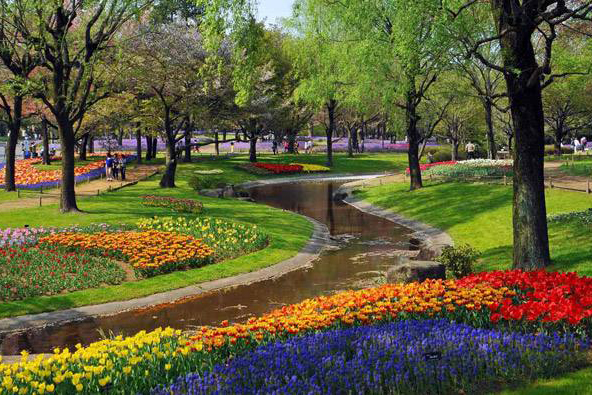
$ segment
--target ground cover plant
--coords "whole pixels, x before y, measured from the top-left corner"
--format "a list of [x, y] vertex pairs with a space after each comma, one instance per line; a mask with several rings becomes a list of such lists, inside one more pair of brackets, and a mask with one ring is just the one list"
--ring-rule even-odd
[[139, 227], [146, 230], [151, 229], [170, 232], [174, 231], [190, 235], [203, 241], [213, 252], [214, 259], [218, 261], [223, 259], [227, 259], [258, 250], [265, 247], [268, 242], [268, 235], [255, 225], [249, 225], [223, 219], [206, 217], [202, 218], [172, 217], [156, 217], [149, 219], [145, 219], [138, 222]]
[[[578, 276], [539, 272], [533, 277], [518, 270], [498, 274], [491, 279], [470, 277], [459, 280], [429, 280], [423, 283], [395, 284], [319, 297], [281, 308], [258, 318], [252, 317], [245, 323], [230, 324], [224, 321], [220, 327], [201, 327], [190, 338], [171, 329], [143, 332], [128, 338], [119, 337], [70, 350], [56, 350], [50, 359], [25, 360], [17, 365], [0, 365], [4, 377], [0, 393], [9, 393], [15, 388], [25, 394], [38, 392], [38, 388], [51, 386], [56, 393], [97, 393], [108, 388], [113, 393], [145, 393], [152, 389], [170, 385], [176, 377], [198, 372], [202, 377], [216, 365], [232, 364], [260, 345], [271, 347], [277, 342], [306, 341], [306, 337], [319, 331], [346, 330], [361, 326], [360, 335], [377, 331], [374, 337], [383, 348], [414, 334], [412, 330], [383, 335], [374, 325], [429, 326], [424, 320], [442, 320], [442, 336], [435, 336], [433, 345], [440, 344], [442, 355], [442, 361], [453, 361], [451, 370], [473, 372], [474, 382], [460, 383], [448, 378], [444, 380], [419, 372], [409, 380], [417, 379], [421, 385], [432, 386], [437, 380], [454, 386], [471, 385], [480, 380], [487, 382], [497, 379], [501, 382], [553, 375], [568, 369], [576, 368], [589, 348], [588, 338], [581, 336], [592, 328], [590, 317], [575, 321], [569, 316], [555, 316], [547, 320], [542, 314], [533, 320], [509, 314], [507, 320], [495, 320], [495, 305], [519, 306], [543, 298], [552, 299], [556, 288], [573, 288], [572, 293], [564, 293], [557, 302], [575, 304], [592, 313], [592, 307], [586, 299], [592, 279]], [[363, 349], [376, 346], [360, 341], [349, 342], [351, 361], [370, 362], [367, 358], [379, 357], [381, 353], [369, 353], [364, 357]], [[403, 358], [415, 358], [431, 347], [424, 333], [415, 351], [409, 348]], [[447, 324], [465, 334], [454, 339], [454, 330], [447, 330]], [[548, 284], [532, 290], [533, 282]], [[336, 335], [337, 349], [343, 344]], [[511, 355], [504, 356], [503, 350], [511, 351]], [[327, 349], [319, 346], [318, 350], [321, 354]], [[521, 367], [511, 372], [514, 364]], [[423, 320], [416, 324], [408, 320]], [[459, 326], [451, 321], [468, 325]], [[386, 341], [380, 344], [381, 335]], [[477, 328], [495, 330], [481, 331]]]
[[112, 260], [101, 257], [96, 257], [84, 252], [69, 253], [56, 249], [41, 249], [30, 247], [15, 246], [17, 247], [4, 247], [0, 249], [0, 301], [18, 300], [36, 296], [57, 294], [64, 291], [71, 291], [96, 287], [108, 284], [118, 284], [124, 281], [126, 272]]
[[[405, 320], [366, 327], [336, 329], [267, 344], [202, 373], [195, 373], [178, 378], [172, 385], [152, 390], [153, 395], [214, 393], [221, 394], [311, 394], [366, 393], [438, 394], [477, 393], [488, 387], [555, 375], [582, 366], [585, 356], [581, 350], [589, 349], [589, 343], [571, 335], [553, 336], [543, 334], [529, 335], [480, 329], [444, 320]], [[435, 355], [433, 361], [425, 355]]]
[[148, 195], [143, 197], [142, 202], [144, 206], [151, 207], [159, 207], [168, 208], [175, 212], [182, 213], [200, 213], [203, 209], [203, 205], [201, 202], [191, 199], [181, 199], [172, 197], [162, 196]]
[[40, 246], [46, 248], [60, 246], [74, 252], [86, 252], [100, 256], [108, 256], [115, 259], [123, 260], [131, 264], [138, 274], [148, 277], [177, 270], [203, 266], [211, 262], [213, 250], [200, 240], [188, 235], [184, 235], [173, 232], [166, 232], [154, 230], [147, 230], [143, 231], [127, 231], [108, 233], [59, 233], [38, 239]]
[[570, 212], [551, 215], [547, 218], [549, 222], [558, 223], [563, 223], [573, 221], [581, 223], [581, 224], [590, 225], [592, 224], [592, 208], [586, 210], [580, 211], [574, 211]]

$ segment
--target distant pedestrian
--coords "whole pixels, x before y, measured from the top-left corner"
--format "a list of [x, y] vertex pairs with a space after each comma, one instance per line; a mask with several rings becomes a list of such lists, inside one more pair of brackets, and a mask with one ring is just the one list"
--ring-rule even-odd
[[272, 142], [272, 150], [274, 155], [277, 155], [278, 153], [278, 144], [276, 140], [274, 139]]
[[475, 159], [475, 145], [470, 141], [466, 144], [465, 148], [467, 153], [467, 159]]
[[231, 154], [234, 153], [235, 145], [233, 140], [230, 144], [230, 148], [231, 150], [230, 152]]
[[576, 137], [573, 141], [574, 154], [578, 152], [576, 151], [579, 151], [581, 146], [580, 141]]
[[114, 161], [110, 153], [107, 153], [107, 157], [105, 162], [106, 172], [106, 177], [107, 181], [112, 181], [113, 179], [113, 167]]
[[126, 179], [126, 158], [124, 154], [120, 154], [119, 159], [119, 169], [121, 177], [121, 181], [125, 181]]
[[582, 151], [585, 151], [586, 149], [587, 143], [587, 139], [584, 135], [581, 139], [581, 147]]
[[285, 141], [284, 142], [284, 153], [290, 152], [289, 151], [289, 144], [287, 140]]
[[117, 180], [118, 178], [119, 180], [119, 170], [120, 168], [118, 156], [116, 153], [113, 158], [113, 165], [112, 167], [113, 179]]

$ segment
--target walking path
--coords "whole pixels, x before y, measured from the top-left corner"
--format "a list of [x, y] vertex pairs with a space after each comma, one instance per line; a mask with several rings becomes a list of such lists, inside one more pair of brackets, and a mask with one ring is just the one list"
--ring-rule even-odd
[[[121, 188], [133, 184], [154, 174], [159, 170], [159, 165], [139, 165], [129, 169], [126, 173], [126, 181], [117, 181], [109, 182], [104, 179], [99, 179], [87, 182], [77, 184], [76, 189], [77, 196], [95, 196], [103, 192], [109, 191], [111, 189]], [[60, 189], [51, 189], [41, 194], [39, 193], [27, 192], [26, 197], [16, 200], [11, 200], [0, 203], [0, 212], [24, 208], [36, 207], [59, 203], [60, 193]]]
[[547, 187], [567, 189], [587, 192], [592, 185], [590, 182], [590, 178], [583, 176], [578, 176], [568, 175], [561, 171], [560, 166], [565, 162], [545, 162], [545, 183]]

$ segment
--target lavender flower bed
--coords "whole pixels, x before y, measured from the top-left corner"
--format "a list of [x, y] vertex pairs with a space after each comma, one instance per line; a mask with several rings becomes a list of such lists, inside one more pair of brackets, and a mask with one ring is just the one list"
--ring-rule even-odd
[[[265, 345], [223, 364], [216, 365], [210, 372], [192, 374], [179, 378], [169, 387], [155, 388], [152, 395], [179, 394], [278, 394], [389, 393], [422, 394], [433, 393], [480, 393], [488, 386], [550, 376], [578, 367], [585, 356], [577, 350], [590, 348], [589, 342], [576, 339], [573, 335], [529, 335], [480, 329], [443, 320], [409, 320], [373, 326], [333, 330]], [[433, 361], [427, 353], [432, 353]]]

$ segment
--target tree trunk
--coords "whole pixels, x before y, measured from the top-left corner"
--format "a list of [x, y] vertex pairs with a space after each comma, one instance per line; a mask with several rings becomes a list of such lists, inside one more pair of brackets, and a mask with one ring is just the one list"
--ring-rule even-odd
[[326, 129], [327, 151], [327, 166], [332, 167], [333, 164], [332, 140], [335, 127], [335, 112], [337, 104], [336, 100], [332, 99], [327, 103], [327, 108], [329, 121], [329, 125]]
[[459, 153], [458, 155], [459, 149], [459, 141], [457, 140], [452, 140], [452, 144], [451, 159], [453, 161], [457, 161], [459, 157]]
[[157, 154], [158, 145], [158, 141], [157, 137], [154, 137], [152, 143], [152, 158], [156, 158]]
[[514, 172], [513, 226], [514, 242], [514, 267], [530, 270], [544, 267], [550, 264], [550, 259], [544, 188], [544, 119], [540, 80], [539, 78], [531, 78], [538, 68], [533, 47], [530, 39], [534, 29], [523, 27], [516, 30], [507, 23], [505, 11], [500, 9], [500, 31], [515, 31], [506, 35], [501, 41], [501, 48], [504, 55], [504, 66], [513, 71], [505, 74], [515, 139]]
[[142, 164], [142, 140], [141, 127], [139, 121], [136, 126], [136, 148], [137, 164]]
[[60, 204], [60, 208], [63, 213], [70, 212], [79, 212], [77, 205], [75, 191], [75, 140], [73, 127], [70, 122], [66, 119], [63, 120], [57, 119], [60, 137], [62, 162], [61, 193]]
[[90, 153], [94, 153], [95, 152], [94, 148], [94, 144], [95, 140], [94, 136], [90, 136], [88, 144], [89, 144], [88, 148], [88, 152]]
[[348, 133], [348, 148], [347, 146], [348, 152], [348, 157], [353, 157], [353, 143], [352, 138], [353, 140], [353, 134], [352, 127], [348, 127], [347, 129]]
[[9, 122], [8, 129], [9, 135], [6, 150], [5, 178], [4, 181], [6, 191], [16, 191], [16, 184], [15, 180], [16, 172], [15, 165], [16, 167], [16, 149], [22, 121], [22, 96], [14, 96], [14, 105], [11, 122]]
[[152, 158], [152, 146], [153, 140], [151, 136], [147, 136], [145, 137], [147, 146], [146, 153], [146, 161], [150, 161]]
[[187, 130], [185, 131], [184, 140], [185, 144], [184, 151], [184, 157], [183, 162], [190, 163], [191, 161], [191, 133]]
[[410, 190], [415, 190], [423, 187], [421, 173], [418, 151], [419, 139], [419, 134], [417, 128], [417, 118], [415, 96], [416, 95], [415, 88], [415, 82], [413, 82], [409, 91], [407, 94], [406, 105], [406, 132], [409, 146], [408, 151], [408, 158], [410, 173]]
[[43, 148], [42, 163], [45, 165], [50, 165], [51, 163], [50, 150], [49, 137], [48, 124], [47, 120], [44, 115], [41, 120], [41, 128], [43, 144]]
[[[215, 134], [215, 150], [216, 156], [218, 156], [220, 155], [219, 146], [219, 133], [216, 129]], [[223, 140], [227, 139], [226, 138], [226, 132], [223, 132]]]
[[89, 136], [88, 132], [82, 136], [80, 143], [79, 159], [82, 161], [86, 161], [87, 159], [87, 147]]
[[123, 143], [124, 130], [123, 127], [119, 128], [119, 129], [117, 137], [118, 145], [121, 147]]
[[249, 140], [250, 144], [249, 153], [249, 161], [253, 163], [257, 162], [256, 149], [257, 137], [255, 132], [254, 131]]
[[175, 139], [173, 138], [167, 138], [166, 145], [166, 168], [160, 182], [160, 188], [175, 188], [175, 176], [177, 164], [176, 154]]
[[497, 148], [495, 142], [493, 121], [492, 119], [493, 105], [489, 99], [485, 99], [483, 103], [485, 112], [486, 124], [487, 129], [486, 134], [488, 146], [488, 159], [497, 159]]
[[295, 153], [295, 149], [296, 135], [292, 129], [288, 128], [286, 131], [286, 135], [288, 142], [288, 153], [293, 154]]

